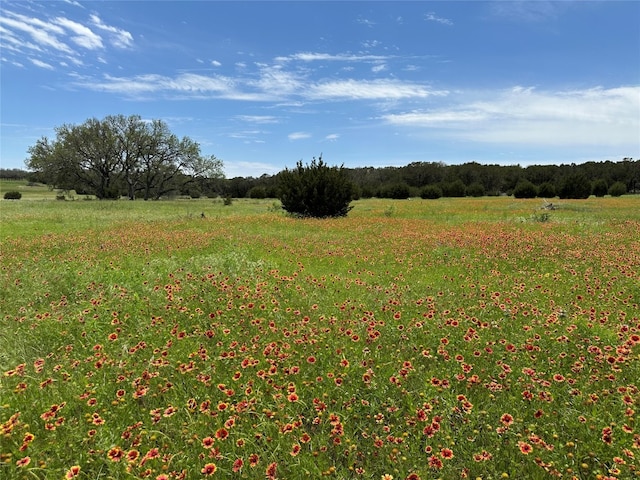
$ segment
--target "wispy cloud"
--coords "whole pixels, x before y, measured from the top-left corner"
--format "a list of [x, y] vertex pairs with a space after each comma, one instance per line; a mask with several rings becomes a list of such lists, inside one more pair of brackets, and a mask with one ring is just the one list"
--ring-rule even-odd
[[111, 42], [115, 47], [122, 48], [127, 48], [133, 46], [133, 38], [131, 33], [123, 29], [108, 25], [102, 22], [98, 15], [94, 14], [90, 16], [91, 23], [98, 28], [109, 33]]
[[33, 65], [37, 66], [37, 67], [49, 70], [54, 70], [53, 66], [45, 62], [41, 61], [37, 59], [29, 58], [29, 59]]
[[279, 123], [279, 119], [275, 116], [261, 115], [237, 115], [233, 118], [235, 118], [242, 121], [259, 124], [272, 124]]
[[[68, 61], [77, 66], [84, 64], [85, 55], [83, 51], [105, 51], [107, 40], [108, 44], [120, 48], [125, 48], [133, 45], [133, 37], [129, 32], [106, 24], [96, 15], [91, 15], [86, 23], [63, 16], [36, 17], [31, 14], [24, 14], [4, 9], [0, 18], [0, 30], [2, 34], [4, 47], [15, 58], [14, 62], [37, 52], [41, 62], [50, 63], [54, 60], [61, 65], [66, 65]], [[100, 35], [101, 31], [106, 32], [106, 36]]]
[[361, 62], [382, 61], [389, 60], [390, 56], [373, 55], [363, 54], [333, 54], [318, 52], [300, 52], [286, 56], [280, 56], [275, 59], [277, 62], [300, 61], [306, 62], [323, 61]]
[[453, 26], [454, 24], [452, 20], [438, 16], [433, 12], [429, 12], [425, 14], [424, 18], [428, 21], [436, 22], [437, 23], [448, 26]]
[[309, 133], [305, 132], [293, 132], [288, 135], [288, 139], [292, 141], [293, 141], [310, 138], [311, 136]]
[[486, 143], [541, 145], [607, 145], [622, 144], [638, 146], [638, 132], [640, 128], [640, 87], [625, 87], [609, 89], [598, 88], [566, 91], [538, 91], [532, 88], [516, 87], [505, 91], [480, 93], [475, 100], [459, 103], [437, 109], [386, 115], [384, 119], [391, 124], [427, 130], [437, 129], [457, 138]]
[[557, 18], [575, 3], [581, 2], [564, 1], [560, 2], [556, 1], [539, 0], [535, 1], [527, 0], [514, 0], [512, 1], [495, 1], [490, 3], [492, 14], [497, 17], [515, 21], [534, 22], [552, 20]]
[[346, 80], [330, 81], [309, 86], [305, 94], [306, 98], [317, 100], [361, 100], [365, 99], [376, 100], [386, 99], [391, 100], [414, 98], [425, 98], [434, 95], [447, 95], [446, 91], [433, 91], [422, 85], [395, 80], [389, 80], [385, 79], [377, 80], [360, 80], [348, 79]]
[[326, 136], [325, 135], [325, 140], [332, 141], [336, 141], [339, 139], [340, 135], [338, 134], [330, 134]]

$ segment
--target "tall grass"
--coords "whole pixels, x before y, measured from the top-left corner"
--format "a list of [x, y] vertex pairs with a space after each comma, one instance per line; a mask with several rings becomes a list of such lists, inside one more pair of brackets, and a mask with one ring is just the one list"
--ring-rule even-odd
[[347, 219], [297, 221], [274, 210], [272, 201], [240, 200], [229, 206], [210, 200], [160, 202], [22, 201], [1, 203], [0, 351], [0, 478], [253, 478], [533, 478], [632, 478], [639, 475], [640, 435], [637, 424], [640, 369], [640, 198], [625, 197], [562, 202], [543, 223], [533, 219], [542, 202], [507, 198], [358, 201]]

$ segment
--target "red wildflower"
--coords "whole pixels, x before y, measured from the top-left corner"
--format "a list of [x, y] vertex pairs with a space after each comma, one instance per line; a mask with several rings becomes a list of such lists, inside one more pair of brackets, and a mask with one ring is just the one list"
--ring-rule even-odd
[[208, 463], [201, 469], [201, 473], [204, 475], [211, 475], [215, 473], [217, 469], [217, 466], [213, 463]]
[[16, 466], [19, 467], [24, 467], [28, 465], [31, 461], [31, 459], [29, 456], [25, 456], [25, 457], [20, 459], [16, 461]]
[[265, 473], [266, 477], [271, 480], [275, 479], [276, 477], [277, 464], [278, 463], [274, 462], [270, 464], [266, 467]]
[[525, 442], [519, 441], [518, 444], [520, 450], [523, 454], [527, 455], [533, 451], [533, 447], [529, 444]]
[[81, 468], [80, 466], [76, 465], [71, 467], [70, 468], [67, 472], [66, 471], [65, 478], [67, 480], [69, 480], [79, 475]]
[[514, 420], [511, 414], [506, 413], [502, 415], [500, 421], [506, 426], [508, 426], [512, 424]]
[[237, 472], [241, 470], [243, 466], [244, 461], [240, 458], [239, 458], [234, 461], [233, 466], [232, 468], [233, 472]]
[[226, 428], [221, 428], [216, 431], [215, 435], [217, 439], [223, 440], [227, 438], [229, 434], [228, 430], [224, 429]]
[[119, 462], [123, 457], [125, 453], [119, 446], [117, 446], [112, 448], [108, 451], [107, 455], [110, 460], [114, 462]]
[[443, 459], [450, 459], [454, 457], [453, 451], [451, 449], [447, 448], [442, 448], [440, 453]]

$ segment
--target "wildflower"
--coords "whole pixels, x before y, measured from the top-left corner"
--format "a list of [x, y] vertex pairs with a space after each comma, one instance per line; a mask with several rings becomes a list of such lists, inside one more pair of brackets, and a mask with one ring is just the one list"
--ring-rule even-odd
[[19, 467], [24, 467], [28, 465], [31, 462], [31, 458], [28, 456], [26, 456], [16, 461], [16, 466]]
[[217, 466], [213, 463], [208, 463], [201, 469], [201, 473], [204, 475], [211, 475], [215, 473], [217, 469]]
[[215, 435], [217, 439], [223, 440], [227, 438], [229, 434], [228, 430], [224, 429], [226, 428], [221, 428], [216, 431]]
[[204, 448], [211, 448], [213, 445], [215, 440], [211, 436], [207, 436], [202, 440], [202, 444]]
[[69, 480], [79, 475], [80, 473], [81, 467], [78, 465], [74, 465], [66, 472], [65, 477], [66, 480]]
[[511, 414], [506, 413], [502, 415], [500, 421], [506, 426], [508, 426], [512, 424], [514, 420]]
[[439, 458], [434, 455], [429, 458], [429, 466], [432, 468], [436, 469], [440, 469], [444, 466], [442, 462]]
[[234, 461], [233, 466], [232, 468], [233, 472], [237, 472], [241, 470], [243, 466], [244, 461], [240, 458], [239, 458]]
[[258, 455], [254, 453], [249, 456], [249, 463], [250, 467], [256, 467], [259, 462], [259, 457]]
[[298, 444], [294, 444], [290, 453], [290, 455], [294, 457], [298, 455], [301, 449], [301, 446]]
[[269, 464], [266, 469], [265, 471], [265, 475], [268, 479], [272, 480], [276, 478], [277, 462], [272, 462], [274, 463]]
[[112, 448], [108, 451], [107, 455], [110, 460], [114, 462], [119, 462], [122, 458], [123, 457], [125, 452], [118, 446]]
[[523, 454], [527, 455], [533, 451], [533, 447], [529, 444], [525, 442], [521, 441], [519, 441], [518, 444], [520, 450]]
[[451, 449], [447, 448], [442, 448], [440, 453], [443, 459], [450, 459], [454, 457], [453, 451]]

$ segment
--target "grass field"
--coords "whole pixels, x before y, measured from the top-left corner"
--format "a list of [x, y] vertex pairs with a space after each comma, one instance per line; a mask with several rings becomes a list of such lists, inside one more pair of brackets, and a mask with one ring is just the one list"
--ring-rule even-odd
[[640, 427], [637, 423], [640, 395], [640, 197], [558, 201], [558, 210], [541, 210], [542, 201], [497, 198], [390, 201], [373, 199], [357, 201], [347, 219], [297, 220], [283, 216], [273, 201], [237, 200], [230, 207], [209, 199], [151, 202], [55, 201], [55, 192], [23, 192], [23, 200], [0, 200], [0, 479], [200, 478], [295, 479], [302, 478], [433, 479], [566, 478], [571, 479], [640, 478]]

